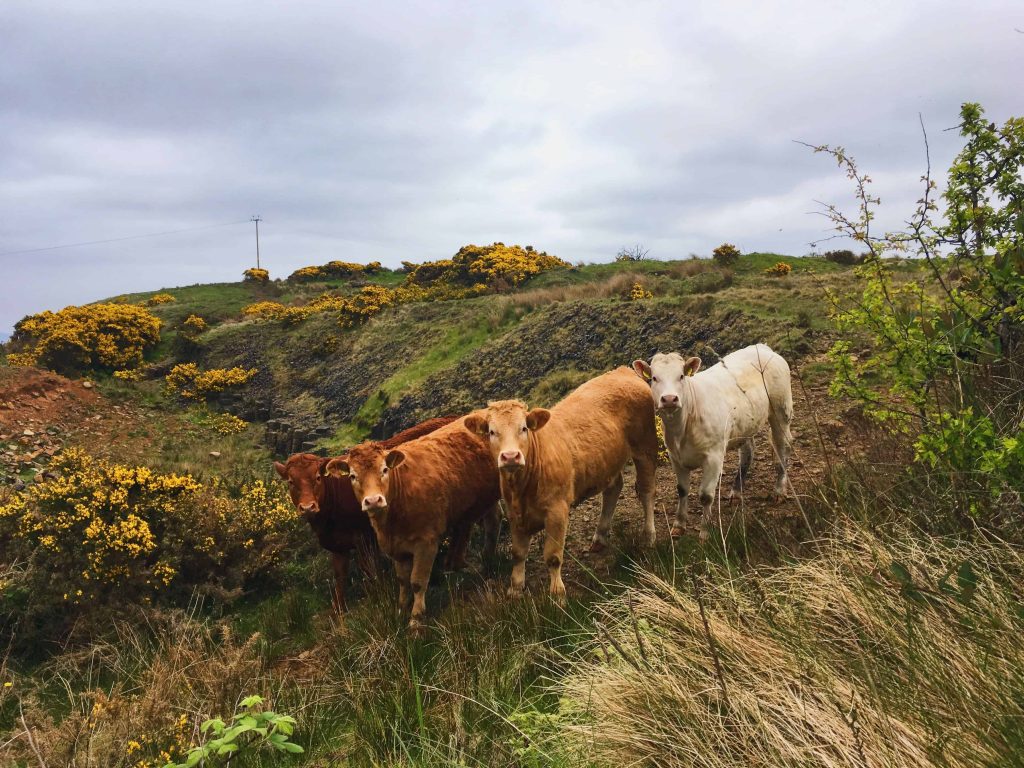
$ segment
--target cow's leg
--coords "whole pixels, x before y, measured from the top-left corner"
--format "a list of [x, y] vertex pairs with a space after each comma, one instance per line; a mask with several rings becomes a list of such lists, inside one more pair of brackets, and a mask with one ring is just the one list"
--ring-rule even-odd
[[702, 543], [707, 540], [711, 522], [711, 509], [721, 477], [724, 460], [724, 450], [707, 456], [702, 466], [702, 475], [700, 485], [700, 494], [699, 498], [702, 510], [702, 517], [699, 538]]
[[776, 461], [776, 479], [774, 491], [779, 498], [785, 498], [788, 480], [787, 467], [792, 440], [789, 419], [783, 414], [773, 414], [769, 419], [771, 430], [771, 438]]
[[511, 581], [508, 593], [508, 597], [517, 598], [522, 596], [525, 586], [525, 564], [532, 536], [525, 529], [513, 524], [510, 531], [512, 563]]
[[348, 580], [350, 560], [350, 556], [347, 552], [343, 554], [331, 552], [331, 561], [334, 578], [332, 601], [333, 608], [338, 613], [343, 613], [347, 611], [347, 607], [345, 593]]
[[652, 548], [656, 542], [656, 531], [654, 513], [656, 458], [656, 453], [654, 457], [644, 456], [634, 456], [634, 462], [636, 473], [636, 492], [644, 513], [644, 544]]
[[431, 572], [438, 549], [438, 542], [421, 542], [417, 547], [413, 555], [410, 579], [410, 584], [413, 596], [413, 603], [409, 627], [414, 632], [421, 630], [426, 612], [426, 605], [425, 600]]
[[727, 498], [731, 500], [735, 493], [742, 493], [745, 482], [748, 476], [753, 463], [755, 447], [753, 438], [750, 438], [741, 445], [739, 453], [739, 464], [735, 478]]
[[610, 530], [614, 511], [624, 483], [621, 470], [602, 493], [602, 509], [597, 527], [593, 536], [590, 552], [599, 552], [604, 550], [608, 543], [607, 537]]
[[677, 503], [674, 522], [671, 531], [671, 537], [676, 538], [685, 532], [687, 524], [688, 495], [691, 476], [691, 470], [685, 468], [675, 467], [675, 471], [677, 480]]
[[394, 563], [399, 585], [399, 610], [403, 611], [408, 607], [410, 596], [410, 584], [413, 562], [412, 557], [406, 554], [402, 554], [398, 558], [394, 559]]
[[485, 513], [481, 521], [484, 533], [483, 562], [486, 570], [490, 571], [494, 567], [497, 557], [497, 545], [501, 523], [500, 506], [496, 503]]
[[449, 547], [446, 558], [445, 569], [449, 571], [463, 570], [466, 566], [466, 552], [468, 545], [472, 528], [472, 522], [466, 522], [455, 527], [450, 538]]
[[[546, 537], [544, 549], [544, 557], [549, 573], [549, 593], [552, 598], [560, 603], [565, 600], [565, 587], [561, 577], [561, 570], [564, 554], [565, 538], [568, 525], [569, 506], [563, 503], [548, 510], [545, 520], [545, 531]], [[621, 476], [618, 485], [621, 490]]]

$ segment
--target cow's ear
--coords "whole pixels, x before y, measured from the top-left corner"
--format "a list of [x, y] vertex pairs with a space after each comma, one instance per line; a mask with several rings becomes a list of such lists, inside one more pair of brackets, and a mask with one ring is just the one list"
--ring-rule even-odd
[[395, 449], [388, 452], [388, 453], [385, 457], [385, 465], [389, 468], [394, 468], [402, 464], [405, 459], [405, 454], [400, 450]]
[[275, 461], [273, 464], [276, 471], [279, 476], [283, 479], [287, 480], [288, 478], [287, 468], [285, 464]]
[[638, 359], [638, 360], [633, 361], [632, 366], [637, 375], [646, 381], [650, 381], [652, 376], [650, 365], [646, 361]]
[[325, 467], [326, 473], [334, 477], [346, 477], [350, 475], [350, 468], [348, 462], [343, 459], [336, 458], [329, 460]]
[[552, 415], [549, 410], [541, 408], [535, 408], [528, 413], [526, 419], [526, 424], [529, 429], [533, 431], [537, 431], [547, 424]]
[[698, 357], [689, 357], [684, 364], [684, 372], [686, 376], [692, 376], [700, 369], [702, 360]]
[[487, 422], [483, 416], [474, 413], [466, 417], [464, 423], [466, 429], [475, 434], [483, 435], [487, 435], [489, 430]]
[[325, 477], [329, 475], [328, 468], [331, 459], [327, 458], [323, 458], [319, 463], [318, 469], [318, 473], [321, 477]]

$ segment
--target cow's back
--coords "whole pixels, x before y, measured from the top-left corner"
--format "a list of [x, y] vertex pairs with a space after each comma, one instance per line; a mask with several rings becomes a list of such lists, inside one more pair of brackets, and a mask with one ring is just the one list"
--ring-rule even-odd
[[657, 443], [653, 404], [648, 386], [630, 369], [624, 366], [585, 382], [552, 409], [552, 418], [544, 430], [553, 428], [572, 459], [574, 482], [574, 496], [578, 500], [606, 487], [609, 476], [617, 472], [637, 450], [656, 455]]
[[496, 503], [500, 497], [498, 473], [486, 441], [466, 428], [462, 417], [423, 437], [404, 443], [399, 448], [406, 458], [392, 473], [387, 530], [388, 537], [415, 536], [424, 531], [440, 532], [469, 517], [477, 517]]

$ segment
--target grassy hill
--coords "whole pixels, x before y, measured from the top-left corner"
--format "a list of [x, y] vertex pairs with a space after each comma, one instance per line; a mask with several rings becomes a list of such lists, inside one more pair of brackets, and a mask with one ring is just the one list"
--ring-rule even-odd
[[[1019, 610], [1024, 563], [1017, 548], [981, 535], [932, 536], [927, 481], [906, 474], [910, 447], [827, 392], [832, 370], [824, 354], [835, 339], [825, 289], [846, 296], [861, 289], [854, 270], [819, 258], [747, 253], [729, 270], [704, 259], [602, 264], [547, 271], [499, 294], [391, 306], [352, 328], [327, 311], [294, 323], [253, 319], [242, 308], [262, 300], [300, 307], [326, 292], [351, 296], [366, 285], [398, 286], [406, 277], [387, 271], [353, 280], [194, 285], [115, 298], [136, 304], [167, 293], [175, 300], [150, 307], [163, 322], [162, 341], [147, 354], [147, 379], [133, 383], [90, 373], [89, 384], [30, 369], [0, 368], [0, 445], [8, 475], [28, 485], [0, 487], [0, 524], [18, 515], [26, 498], [53, 512], [48, 499], [72, 473], [60, 459], [75, 448], [119, 467], [110, 476], [122, 477], [133, 467], [195, 478], [200, 487], [185, 501], [154, 496], [153, 531], [178, 576], [164, 589], [149, 584], [156, 571], [143, 569], [133, 589], [79, 596], [62, 585], [92, 566], [73, 552], [45, 573], [32, 558], [0, 557], [0, 628], [7, 653], [0, 664], [0, 760], [9, 765], [161, 766], [201, 742], [204, 719], [231, 716], [249, 693], [295, 718], [300, 755], [248, 751], [230, 765], [482, 766], [743, 765], [1004, 765], [1024, 755], [1024, 614]], [[545, 595], [538, 540], [530, 554], [527, 598], [509, 602], [507, 540], [496, 576], [483, 571], [476, 556], [462, 574], [435, 573], [428, 597], [431, 630], [422, 640], [407, 635], [390, 574], [355, 578], [351, 613], [340, 619], [329, 612], [329, 570], [302, 521], [275, 512], [284, 495], [270, 462], [281, 455], [280, 422], [330, 453], [432, 416], [465, 411], [504, 396], [548, 406], [592, 375], [662, 349], [699, 353], [708, 365], [733, 348], [766, 341], [792, 362], [796, 402], [793, 496], [781, 502], [771, 500], [771, 454], [761, 439], [750, 485], [736, 506], [721, 505], [722, 535], [701, 547], [692, 536], [673, 542], [666, 534], [675, 499], [675, 477], [667, 466], [658, 468], [658, 545], [651, 551], [639, 546], [639, 510], [628, 478], [607, 554], [585, 552], [600, 506], [591, 500], [573, 510], [566, 556], [567, 604], [553, 605]], [[205, 368], [252, 367], [258, 372], [240, 392], [189, 406], [163, 393], [163, 374], [184, 360]], [[192, 341], [178, 333], [189, 315], [202, 316], [209, 328]], [[784, 277], [765, 273], [780, 261], [792, 268]], [[906, 262], [896, 273], [917, 276], [922, 266]], [[155, 522], [188, 514], [165, 531]], [[235, 428], [225, 411], [252, 423]]]

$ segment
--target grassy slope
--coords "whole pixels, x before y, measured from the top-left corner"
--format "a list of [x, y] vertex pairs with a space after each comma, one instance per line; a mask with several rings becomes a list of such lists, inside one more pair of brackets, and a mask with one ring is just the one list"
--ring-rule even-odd
[[[308, 752], [283, 764], [532, 766], [622, 765], [638, 760], [688, 765], [698, 753], [706, 764], [969, 764], [979, 754], [990, 764], [1004, 764], [1020, 751], [1024, 618], [1013, 606], [1022, 567], [1018, 555], [979, 544], [932, 542], [922, 549], [906, 531], [877, 540], [845, 519], [832, 543], [794, 554], [775, 551], [769, 541], [754, 546], [771, 566], [747, 567], [742, 556], [725, 559], [713, 548], [663, 544], [652, 553], [624, 550], [613, 583], [589, 582], [589, 592], [560, 609], [541, 597], [510, 603], [473, 573], [444, 577], [431, 593], [432, 631], [424, 641], [405, 635], [390, 581], [363, 583], [368, 594], [339, 625], [326, 614], [326, 569], [321, 559], [297, 561], [289, 590], [239, 601], [217, 631], [208, 615], [172, 616], [146, 628], [127, 629], [90, 656], [60, 659], [33, 672], [35, 683], [50, 693], [44, 708], [86, 728], [85, 703], [75, 695], [104, 681], [141, 697], [114, 727], [90, 737], [89, 750], [120, 744], [181, 712], [227, 715], [242, 694], [260, 692], [299, 719], [299, 740]], [[524, 360], [542, 344], [555, 344], [564, 313], [622, 320], [624, 329], [639, 327], [629, 312], [689, 324], [710, 343], [754, 333], [784, 345], [824, 329], [823, 283], [842, 293], [853, 285], [851, 271], [821, 261], [757, 254], [739, 263], [730, 286], [705, 270], [687, 274], [686, 262], [596, 265], [540, 277], [515, 296], [400, 308], [354, 331], [340, 331], [327, 316], [293, 328], [231, 321], [239, 308], [267, 291], [240, 284], [172, 289], [179, 302], [155, 309], [171, 325], [192, 312], [216, 319], [205, 353], [210, 363], [242, 363], [255, 345], [274, 386], [299, 410], [316, 411], [340, 393], [352, 399], [333, 446], [363, 437], [402, 399], [433, 391], [438, 383], [487, 370], [488, 359], [521, 338]], [[138, 427], [154, 439], [140, 460], [205, 473], [225, 471], [204, 457], [211, 438], [192, 411], [180, 416], [171, 412]], [[908, 562], [923, 587], [937, 582], [943, 569], [970, 559], [987, 570], [971, 610], [947, 595], [941, 603], [917, 603], [886, 570], [890, 561]], [[512, 382], [517, 394], [552, 401], [613, 352], [596, 345], [589, 359], [540, 367], [536, 379]], [[238, 462], [268, 462], [255, 431], [226, 441]], [[636, 275], [656, 297], [631, 307], [613, 295]], [[854, 511], [839, 493], [825, 509], [831, 522]], [[794, 265], [790, 278], [765, 278], [762, 270], [782, 259]], [[141, 390], [105, 382], [104, 390], [131, 401]], [[275, 300], [295, 300], [318, 289], [305, 287]], [[709, 614], [710, 635], [700, 622], [701, 600]], [[282, 765], [270, 756], [238, 764]], [[0, 708], [13, 727], [15, 712], [0, 699]], [[693, 567], [707, 574], [691, 588]], [[624, 353], [610, 336], [606, 347]]]

